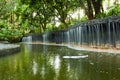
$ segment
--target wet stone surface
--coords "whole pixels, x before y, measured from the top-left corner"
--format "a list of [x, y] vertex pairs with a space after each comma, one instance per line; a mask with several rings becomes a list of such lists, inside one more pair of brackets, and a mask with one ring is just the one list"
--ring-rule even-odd
[[0, 43], [0, 57], [12, 54], [16, 53], [20, 51], [20, 45], [12, 44], [4, 44]]

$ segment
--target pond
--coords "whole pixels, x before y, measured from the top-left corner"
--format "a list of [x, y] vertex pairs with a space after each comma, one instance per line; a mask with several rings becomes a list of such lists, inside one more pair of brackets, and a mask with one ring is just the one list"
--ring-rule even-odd
[[58, 46], [35, 44], [22, 44], [21, 47], [21, 52], [19, 53], [4, 57], [0, 58], [0, 80], [120, 80], [120, 54], [103, 53], [97, 52], [92, 52], [75, 50], [62, 46]]

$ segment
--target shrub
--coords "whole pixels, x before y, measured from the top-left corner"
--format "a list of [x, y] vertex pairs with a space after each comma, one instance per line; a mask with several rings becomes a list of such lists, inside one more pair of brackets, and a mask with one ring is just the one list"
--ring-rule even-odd
[[116, 15], [120, 14], [120, 5], [116, 5], [114, 6], [108, 11], [106, 16], [109, 16]]
[[22, 30], [14, 28], [11, 28], [8, 24], [3, 21], [0, 21], [0, 40], [5, 40], [11, 42], [19, 42], [23, 35], [23, 34]]

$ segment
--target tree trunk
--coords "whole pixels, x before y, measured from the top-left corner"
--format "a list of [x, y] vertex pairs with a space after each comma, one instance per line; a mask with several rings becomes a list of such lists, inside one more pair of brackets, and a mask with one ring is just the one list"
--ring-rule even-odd
[[[101, 13], [102, 10], [103, 12], [102, 1], [103, 0], [86, 0], [87, 2], [87, 6], [85, 6], [85, 2], [84, 4], [82, 0], [79, 0], [79, 2], [82, 7], [85, 11], [85, 13], [87, 16], [89, 20], [94, 19], [95, 18], [97, 14]], [[94, 13], [95, 10], [95, 15]]]
[[41, 23], [41, 26], [44, 32], [46, 29], [46, 24]]
[[62, 16], [58, 19], [64, 24], [65, 29], [66, 27], [67, 29], [68, 25], [65, 20], [66, 20], [66, 16], [67, 15], [63, 14], [59, 16]]
[[65, 28], [68, 28], [68, 24], [64, 21], [62, 23], [64, 24]]
[[95, 12], [95, 17], [100, 13], [101, 13], [102, 10], [103, 12], [102, 1], [103, 0], [92, 0], [93, 7]]
[[93, 9], [91, 4], [92, 4], [90, 0], [87, 0], [87, 13], [86, 14], [89, 20], [94, 19], [93, 13]]

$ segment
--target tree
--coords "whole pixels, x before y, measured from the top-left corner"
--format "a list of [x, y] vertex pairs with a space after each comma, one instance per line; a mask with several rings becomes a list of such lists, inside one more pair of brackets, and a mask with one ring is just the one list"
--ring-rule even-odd
[[68, 22], [67, 24], [66, 20], [68, 16], [68, 14], [72, 9], [72, 11], [76, 8], [77, 4], [77, 0], [52, 0], [54, 1], [53, 6], [53, 7], [55, 11], [56, 17], [58, 17], [59, 20], [63, 23], [66, 28], [68, 27]]
[[6, 1], [4, 0], [0, 0], [0, 19], [3, 15], [3, 10], [6, 4]]
[[26, 13], [28, 9], [29, 10], [27, 14], [25, 14], [27, 18], [28, 20], [29, 18], [29, 24], [32, 24], [30, 25], [41, 27], [45, 32], [46, 28], [46, 25], [51, 22], [51, 16], [52, 16], [54, 12], [52, 11], [54, 11], [51, 7], [50, 5], [52, 4], [48, 4], [47, 0], [40, 0], [42, 1], [36, 0], [21, 0], [22, 3], [28, 5], [29, 6], [26, 11]]
[[86, 14], [89, 20], [96, 18], [97, 15], [103, 11], [102, 0], [90, 0], [82, 1], [84, 0], [79, 0], [79, 3], [81, 7], [85, 10], [85, 14]]
[[[63, 26], [66, 27], [68, 27], [68, 24], [66, 20], [67, 20], [68, 14], [71, 10], [75, 8], [77, 4], [77, 0], [40, 0], [42, 1], [36, 0], [21, 0], [22, 3], [28, 5], [29, 5], [29, 9], [31, 10], [30, 13], [27, 14], [32, 16], [28, 16], [30, 21], [32, 22], [29, 24], [33, 24], [37, 26], [37, 24], [42, 27], [45, 32], [46, 28], [46, 25], [51, 22], [52, 22], [54, 17], [57, 17], [58, 18], [60, 22], [64, 24]], [[33, 13], [37, 13], [36, 14], [33, 18]]]
[[104, 0], [92, 0], [92, 4], [95, 12], [95, 18], [96, 16], [96, 15], [104, 11], [103, 9], [102, 2]]

